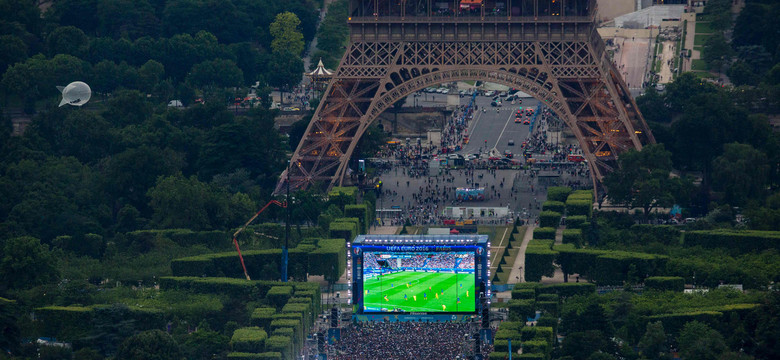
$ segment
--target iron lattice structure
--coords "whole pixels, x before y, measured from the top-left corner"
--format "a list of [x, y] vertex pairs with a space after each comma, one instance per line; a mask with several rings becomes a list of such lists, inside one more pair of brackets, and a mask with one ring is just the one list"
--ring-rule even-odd
[[468, 80], [478, 80], [506, 85], [530, 94], [541, 101], [569, 126], [579, 142], [590, 167], [595, 188], [604, 176], [616, 167], [619, 154], [655, 141], [618, 71], [605, 52], [603, 41], [597, 33], [595, 23], [595, 0], [352, 0], [350, 4], [350, 43], [328, 88], [276, 189], [278, 194], [287, 180], [295, 190], [315, 185], [327, 188], [342, 184], [349, 160], [360, 138], [377, 116], [397, 101], [421, 89], [441, 83]]

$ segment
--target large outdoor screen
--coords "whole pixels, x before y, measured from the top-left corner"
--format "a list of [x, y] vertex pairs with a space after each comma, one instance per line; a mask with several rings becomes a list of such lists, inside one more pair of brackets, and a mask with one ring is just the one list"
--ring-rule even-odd
[[475, 252], [404, 252], [366, 251], [363, 255], [363, 312], [474, 312], [478, 298], [475, 292]]

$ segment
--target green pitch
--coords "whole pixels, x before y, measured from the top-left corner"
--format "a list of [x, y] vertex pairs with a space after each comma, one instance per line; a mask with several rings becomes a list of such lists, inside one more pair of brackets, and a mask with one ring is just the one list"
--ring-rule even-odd
[[407, 312], [475, 312], [476, 297], [475, 290], [475, 274], [432, 273], [405, 271], [397, 273], [374, 277], [364, 282], [364, 305], [367, 311], [379, 311], [384, 308], [391, 312], [395, 309]]

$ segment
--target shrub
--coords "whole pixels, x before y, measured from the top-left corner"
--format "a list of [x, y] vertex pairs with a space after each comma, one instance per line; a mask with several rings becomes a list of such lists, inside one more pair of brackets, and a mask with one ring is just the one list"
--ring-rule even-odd
[[522, 350], [524, 354], [528, 353], [529, 354], [549, 354], [550, 350], [551, 350], [550, 345], [547, 341], [541, 340], [531, 340], [522, 342]]
[[273, 315], [277, 313], [275, 308], [260, 307], [255, 309], [252, 313], [250, 318], [250, 322], [253, 326], [257, 326], [263, 328], [267, 331], [270, 331], [270, 324], [272, 320]]
[[513, 299], [509, 301], [509, 318], [514, 321], [524, 321], [528, 318], [535, 317], [535, 309], [534, 300], [527, 300]]
[[323, 239], [319, 241], [319, 249], [309, 253], [309, 273], [313, 275], [323, 275], [327, 281], [333, 282], [337, 281], [344, 272], [346, 265], [346, 241], [342, 238], [334, 239]]
[[536, 298], [537, 301], [553, 301], [557, 302], [559, 300], [559, 296], [558, 294], [548, 293], [540, 293]]
[[558, 301], [537, 301], [536, 304], [536, 309], [541, 311], [544, 313], [550, 314], [554, 316], [558, 316], [558, 312], [559, 308]]
[[538, 289], [539, 294], [557, 294], [560, 298], [565, 298], [577, 295], [586, 295], [595, 293], [596, 289], [595, 284], [587, 283], [560, 283], [556, 284], [548, 284], [540, 286]]
[[513, 289], [511, 295], [512, 295], [512, 299], [535, 299], [536, 294], [534, 289]]
[[587, 221], [587, 217], [584, 215], [567, 215], [566, 221], [566, 225], [568, 229], [572, 229], [581, 228], [583, 224]]
[[581, 247], [583, 242], [582, 230], [578, 229], [564, 229], [562, 235], [562, 242], [565, 244], [573, 244], [577, 247]]
[[726, 248], [741, 253], [745, 253], [755, 251], [760, 251], [780, 247], [780, 231], [759, 231], [755, 230], [743, 231], [739, 231], [724, 229], [717, 230], [695, 231], [686, 232], [684, 236], [684, 246], [701, 246], [707, 248]]
[[227, 358], [230, 360], [254, 360], [258, 359], [269, 360], [281, 360], [283, 355], [279, 352], [250, 353], [234, 352], [230, 352], [232, 353], [228, 353]]
[[680, 292], [684, 291], [684, 279], [681, 277], [662, 277], [649, 277], [644, 280], [644, 284], [646, 289], [652, 289], [662, 291], [673, 291]]
[[281, 308], [288, 300], [292, 295], [293, 288], [290, 286], [274, 286], [267, 292], [266, 297], [269, 302], [277, 308]]
[[563, 213], [565, 209], [565, 203], [561, 201], [545, 201], [542, 205], [542, 210], [545, 211], [551, 211], [561, 213]]
[[250, 327], [246, 328], [240, 328], [235, 330], [231, 339], [232, 350], [240, 352], [258, 353], [263, 351], [265, 342], [267, 338], [267, 334], [266, 331], [258, 327]]
[[549, 187], [547, 191], [547, 199], [551, 201], [565, 202], [567, 198], [572, 191], [572, 189], [568, 187]]
[[92, 315], [92, 308], [88, 307], [70, 306], [65, 307], [61, 306], [49, 306], [35, 309], [35, 313], [38, 319], [43, 326], [43, 334], [63, 340], [67, 341], [79, 339], [88, 335], [91, 331]]
[[555, 237], [556, 229], [552, 227], [542, 227], [534, 229], [533, 235], [533, 239], [542, 240], [544, 239], [555, 240]]
[[277, 335], [269, 337], [266, 341], [266, 351], [274, 352], [278, 352], [282, 354], [282, 358], [288, 359], [291, 354], [292, 341], [290, 337]]
[[490, 353], [488, 357], [489, 360], [504, 360], [508, 358], [508, 354], [507, 352], [503, 352], [495, 351], [491, 353]]
[[677, 227], [666, 225], [635, 224], [630, 227], [630, 231], [634, 236], [641, 246], [648, 243], [657, 242], [667, 245], [680, 245], [681, 241], [682, 233]]
[[569, 215], [584, 215], [590, 218], [592, 211], [592, 201], [584, 200], [579, 200], [573, 199], [575, 200], [566, 200], [566, 213]]
[[553, 262], [557, 256], [557, 252], [550, 249], [549, 242], [542, 242], [535, 240], [530, 242], [526, 249], [525, 256], [525, 280], [537, 282], [544, 276], [550, 277], [554, 275], [554, 267]]
[[553, 327], [534, 326], [532, 327], [526, 327], [522, 329], [521, 333], [522, 341], [539, 340], [543, 340], [549, 343], [553, 342]]
[[368, 226], [371, 224], [371, 220], [368, 208], [366, 204], [349, 204], [345, 206], [344, 213], [345, 217], [351, 218], [355, 218], [359, 219], [360, 223], [360, 232], [363, 234], [367, 233]]
[[723, 318], [723, 313], [716, 311], [695, 311], [691, 312], [668, 314], [662, 314], [649, 316], [645, 319], [649, 322], [661, 321], [663, 325], [665, 332], [674, 336], [677, 336], [685, 324], [695, 320], [707, 324], [712, 327], [718, 328]]
[[350, 242], [358, 235], [359, 227], [357, 221], [341, 221], [346, 218], [340, 218], [336, 219], [330, 224], [328, 234], [330, 238], [342, 238], [346, 241]]
[[553, 228], [557, 228], [560, 223], [561, 213], [552, 211], [542, 211], [539, 215], [539, 221], [540, 227], [544, 228], [548, 227]]

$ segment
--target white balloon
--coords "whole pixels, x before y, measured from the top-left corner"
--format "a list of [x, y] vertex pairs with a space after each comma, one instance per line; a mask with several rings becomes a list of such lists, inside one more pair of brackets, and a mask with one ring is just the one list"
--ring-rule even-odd
[[57, 86], [57, 89], [62, 92], [62, 99], [59, 105], [61, 107], [64, 105], [81, 106], [88, 102], [91, 97], [91, 89], [85, 82], [77, 81], [69, 84], [65, 87]]

